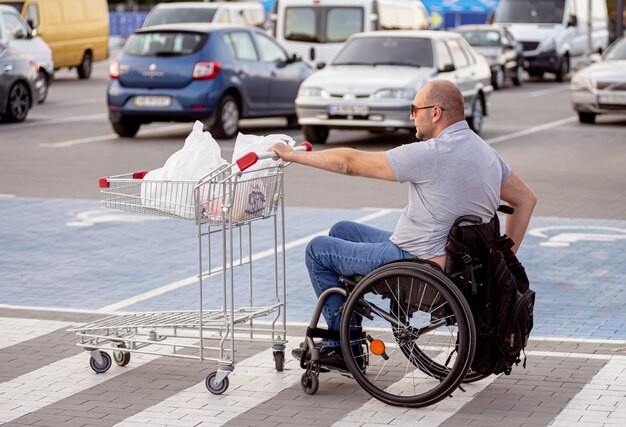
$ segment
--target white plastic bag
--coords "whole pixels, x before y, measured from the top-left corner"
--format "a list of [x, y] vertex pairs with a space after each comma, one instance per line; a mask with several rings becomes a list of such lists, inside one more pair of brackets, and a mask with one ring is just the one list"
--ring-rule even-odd
[[[268, 196], [262, 180], [258, 179], [267, 176], [269, 167], [275, 162], [271, 159], [258, 160], [254, 165], [247, 169], [245, 174], [241, 179], [238, 191], [232, 207], [232, 220], [237, 221], [254, 216], [265, 209]], [[254, 152], [258, 154], [265, 153], [269, 147], [277, 143], [285, 143], [294, 146], [295, 142], [290, 136], [282, 134], [274, 134], [266, 136], [246, 135], [239, 133], [236, 140], [232, 160], [233, 163], [242, 156], [250, 152]], [[234, 173], [239, 170], [236, 164], [234, 166]]]
[[[175, 181], [198, 180], [226, 162], [221, 156], [221, 149], [209, 132], [203, 132], [203, 122], [195, 121], [192, 131], [186, 139], [183, 147], [168, 158], [163, 167], [150, 171], [144, 176], [141, 191], [142, 205], [154, 208], [188, 218], [194, 217], [194, 201], [193, 186], [187, 184], [183, 185], [174, 183], [151, 183], [150, 180], [167, 181]], [[207, 195], [205, 193], [202, 198], [206, 199]]]

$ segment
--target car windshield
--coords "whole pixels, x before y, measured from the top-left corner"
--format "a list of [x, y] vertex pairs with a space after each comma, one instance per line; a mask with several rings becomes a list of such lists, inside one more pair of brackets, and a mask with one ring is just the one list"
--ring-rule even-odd
[[422, 38], [400, 37], [364, 37], [362, 38], [355, 38], [348, 42], [332, 61], [332, 65], [395, 65], [415, 67], [432, 67], [433, 63], [432, 44], [430, 39]]
[[622, 38], [619, 42], [615, 43], [604, 55], [604, 60], [626, 60], [626, 38]]
[[471, 46], [478, 46], [482, 47], [491, 46], [500, 46], [500, 32], [491, 30], [474, 31], [464, 30], [459, 32]]
[[15, 1], [11, 2], [4, 2], [1, 4], [14, 7], [17, 11], [21, 13], [23, 8], [24, 2], [22, 1], [18, 2]]
[[183, 32], [143, 32], [132, 35], [124, 46], [124, 53], [135, 56], [157, 57], [172, 56], [180, 56], [189, 55], [198, 52], [204, 45], [209, 36], [203, 33]]
[[337, 43], [344, 42], [353, 34], [363, 31], [364, 11], [362, 7], [334, 6], [330, 7], [316, 6], [301, 6], [285, 8], [284, 35], [285, 40], [293, 41], [319, 43]]
[[497, 10], [495, 17], [494, 22], [499, 23], [562, 23], [565, 5], [565, 0], [502, 0]]
[[163, 9], [157, 9], [147, 17], [146, 21], [143, 26], [149, 26], [165, 24], [199, 22], [212, 22], [214, 16], [216, 12], [216, 8], [209, 8], [205, 9], [197, 8], [180, 8], [173, 9], [165, 8]]

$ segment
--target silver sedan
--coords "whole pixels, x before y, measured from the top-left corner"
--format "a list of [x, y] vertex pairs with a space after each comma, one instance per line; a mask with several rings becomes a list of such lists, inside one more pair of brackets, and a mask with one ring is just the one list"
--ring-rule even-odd
[[33, 104], [33, 99], [39, 98], [38, 77], [38, 66], [36, 62], [12, 49], [0, 43], [0, 118], [2, 122], [19, 122], [24, 120]]
[[597, 114], [626, 114], [626, 38], [623, 37], [610, 46], [602, 56], [591, 56], [595, 63], [577, 72], [571, 79], [571, 99], [574, 110], [578, 112], [580, 123], [594, 123]]
[[430, 80], [437, 79], [450, 80], [459, 86], [465, 98], [465, 113], [471, 128], [479, 133], [482, 127], [484, 117], [487, 113], [487, 99], [493, 90], [490, 83], [491, 71], [485, 58], [477, 54], [459, 34], [449, 32], [421, 31], [380, 31], [353, 35], [325, 68], [309, 76], [302, 84], [295, 102], [298, 119], [307, 140], [316, 143], [324, 143], [328, 137], [330, 129], [345, 129], [384, 130], [409, 129], [412, 133], [415, 125], [410, 119], [410, 105], [420, 87]]

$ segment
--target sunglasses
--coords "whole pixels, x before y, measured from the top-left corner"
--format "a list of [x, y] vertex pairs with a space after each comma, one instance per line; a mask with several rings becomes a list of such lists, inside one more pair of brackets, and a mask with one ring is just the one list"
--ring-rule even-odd
[[446, 110], [442, 107], [437, 105], [426, 106], [422, 107], [416, 107], [412, 104], [411, 103], [410, 110], [411, 108], [410, 112], [411, 116], [415, 116], [416, 112], [422, 109], [428, 109], [438, 107], [442, 110], [440, 111], [444, 111]]

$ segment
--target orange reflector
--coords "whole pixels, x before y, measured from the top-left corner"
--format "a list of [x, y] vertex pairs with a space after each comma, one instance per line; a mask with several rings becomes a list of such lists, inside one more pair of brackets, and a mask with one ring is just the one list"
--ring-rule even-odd
[[370, 351], [374, 354], [379, 356], [385, 353], [385, 345], [383, 341], [377, 339], [370, 341]]

